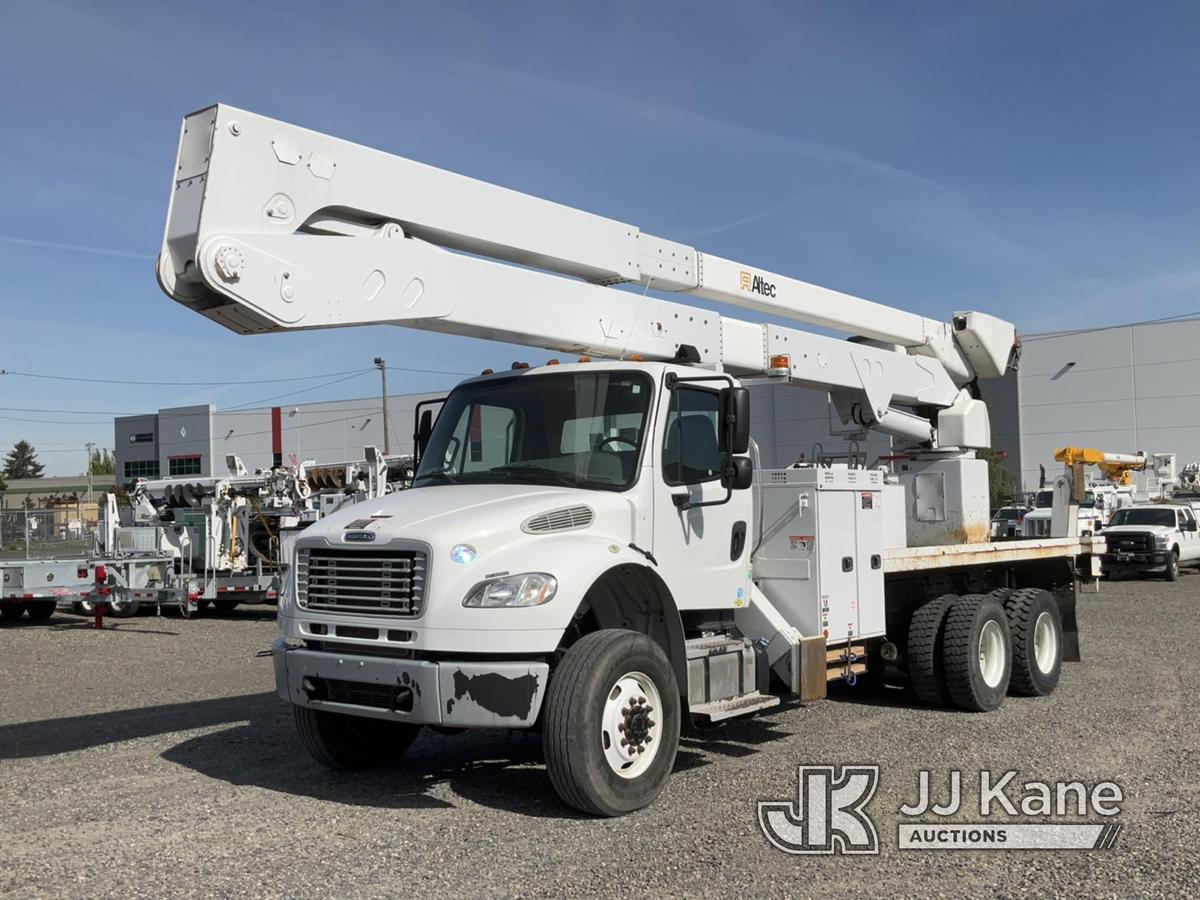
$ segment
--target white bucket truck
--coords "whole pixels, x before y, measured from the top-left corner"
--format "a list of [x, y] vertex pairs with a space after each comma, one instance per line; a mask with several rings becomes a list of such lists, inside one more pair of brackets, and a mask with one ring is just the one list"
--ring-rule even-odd
[[[942, 323], [710, 255], [611, 220], [222, 105], [199, 110], [184, 119], [158, 278], [171, 298], [237, 332], [252, 333], [383, 323], [517, 343], [582, 357], [580, 362], [526, 366], [469, 379], [450, 392], [435, 421], [426, 409], [416, 430], [421, 454], [412, 489], [340, 511], [302, 532], [281, 603], [274, 661], [278, 694], [292, 704], [302, 742], [314, 757], [335, 768], [355, 768], [398, 759], [423, 727], [541, 729], [550, 780], [566, 803], [601, 816], [623, 814], [652, 802], [670, 775], [681, 731], [824, 693], [828, 682], [897, 667], [924, 701], [987, 711], [1008, 693], [1043, 694], [1055, 689], [1063, 658], [1077, 658], [1074, 587], [1103, 539], [1070, 537], [990, 544], [987, 465], [974, 454], [990, 442], [987, 408], [976, 396], [975, 379], [999, 377], [1020, 348], [1012, 324], [972, 311]], [[753, 378], [828, 392], [845, 425], [884, 431], [906, 448], [897, 476], [852, 466], [755, 470], [746, 381]], [[647, 294], [651, 287], [848, 333], [851, 341], [733, 317]]]

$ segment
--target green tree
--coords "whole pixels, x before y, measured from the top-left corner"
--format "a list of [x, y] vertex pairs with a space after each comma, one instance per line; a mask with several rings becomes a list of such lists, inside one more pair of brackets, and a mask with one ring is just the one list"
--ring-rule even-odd
[[1005, 505], [1015, 497], [1020, 491], [1020, 485], [1017, 476], [1004, 466], [1003, 461], [1006, 455], [991, 449], [978, 451], [978, 456], [988, 462], [990, 506], [993, 510]]
[[90, 452], [89, 469], [88, 474], [95, 475], [110, 475], [115, 474], [115, 459], [108, 449], [94, 449]]
[[19, 440], [5, 459], [3, 474], [11, 479], [34, 478], [42, 478], [44, 471], [44, 466], [37, 461], [35, 447], [25, 440]]

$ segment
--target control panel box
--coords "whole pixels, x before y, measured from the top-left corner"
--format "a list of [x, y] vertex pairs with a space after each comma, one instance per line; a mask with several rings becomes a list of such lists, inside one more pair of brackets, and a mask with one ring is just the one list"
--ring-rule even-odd
[[824, 635], [830, 645], [885, 635], [883, 558], [885, 522], [884, 515], [885, 482], [882, 471], [833, 466], [770, 470], [760, 473], [762, 538], [753, 562], [753, 579], [778, 610], [805, 636]]

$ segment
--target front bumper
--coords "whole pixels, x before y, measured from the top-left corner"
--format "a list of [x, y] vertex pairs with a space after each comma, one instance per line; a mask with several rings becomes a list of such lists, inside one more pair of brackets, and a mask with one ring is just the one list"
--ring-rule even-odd
[[1103, 557], [1102, 566], [1105, 571], [1115, 570], [1124, 571], [1138, 570], [1147, 571], [1152, 569], [1166, 567], [1166, 552], [1161, 550], [1156, 552], [1110, 552]]
[[505, 661], [461, 662], [386, 658], [319, 651], [290, 646], [281, 638], [272, 647], [277, 694], [291, 704], [384, 720], [465, 728], [529, 728], [537, 720], [549, 675], [548, 663], [533, 661]]

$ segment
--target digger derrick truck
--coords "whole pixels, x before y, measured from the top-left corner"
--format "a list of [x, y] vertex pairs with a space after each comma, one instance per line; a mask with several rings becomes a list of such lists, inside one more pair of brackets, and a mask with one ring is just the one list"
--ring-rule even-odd
[[[398, 759], [425, 725], [447, 728], [535, 728], [541, 731], [550, 782], [566, 803], [596, 815], [619, 815], [651, 803], [668, 780], [681, 732], [826, 694], [827, 684], [899, 670], [926, 703], [990, 711], [1009, 693], [1038, 695], [1054, 690], [1063, 659], [1078, 659], [1074, 596], [1080, 571], [1090, 573], [1103, 538], [1066, 536], [1014, 543], [988, 543], [988, 467], [975, 453], [990, 443], [989, 417], [975, 381], [1000, 376], [1016, 359], [1020, 345], [1012, 324], [979, 312], [960, 312], [944, 323], [712, 255], [612, 220], [220, 104], [190, 114], [183, 122], [157, 279], [169, 297], [243, 335], [381, 323], [519, 344], [579, 357], [472, 377], [450, 391], [435, 419], [427, 408], [414, 427], [419, 456], [411, 489], [336, 512], [301, 533], [282, 594], [273, 657], [277, 693], [291, 705], [302, 745], [326, 766], [353, 769]], [[843, 465], [756, 468], [747, 385], [759, 381], [825, 392], [846, 427], [886, 432], [904, 457], [894, 472]], [[735, 317], [650, 294], [649, 288], [845, 333], [849, 340]]]

